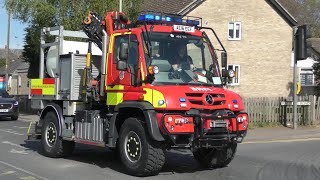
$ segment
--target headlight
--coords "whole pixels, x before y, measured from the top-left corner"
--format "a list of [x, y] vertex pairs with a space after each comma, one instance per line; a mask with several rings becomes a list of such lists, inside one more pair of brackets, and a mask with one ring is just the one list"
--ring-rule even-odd
[[20, 102], [16, 101], [15, 100], [14, 105], [18, 105], [19, 103]]

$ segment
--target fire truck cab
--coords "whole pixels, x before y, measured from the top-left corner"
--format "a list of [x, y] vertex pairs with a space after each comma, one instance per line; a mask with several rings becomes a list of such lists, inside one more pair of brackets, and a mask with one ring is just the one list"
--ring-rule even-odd
[[[232, 78], [233, 72], [227, 70], [227, 53], [213, 29], [202, 27], [202, 18], [159, 13], [142, 13], [136, 22], [130, 22], [123, 12], [108, 12], [103, 19], [91, 11], [83, 24], [83, 32], [67, 31], [62, 27], [44, 28], [41, 35], [40, 78], [30, 80], [30, 91], [29, 95], [33, 108], [41, 110], [40, 119], [29, 132], [29, 139], [40, 139], [44, 155], [51, 157], [62, 157], [71, 154], [76, 143], [80, 143], [106, 147], [117, 151], [122, 162], [129, 174], [139, 176], [157, 175], [165, 163], [165, 151], [175, 148], [189, 148], [198, 162], [205, 167], [224, 167], [230, 163], [236, 152], [237, 144], [241, 143], [247, 132], [248, 116], [244, 111], [243, 103], [239, 95], [226, 89], [225, 86], [229, 78]], [[212, 33], [220, 47], [214, 48], [206, 33]], [[67, 37], [86, 38], [86, 42], [66, 41]], [[221, 51], [222, 67], [219, 66], [217, 51]], [[54, 42], [47, 42], [48, 35], [56, 37]], [[87, 51], [83, 53], [83, 46]]]

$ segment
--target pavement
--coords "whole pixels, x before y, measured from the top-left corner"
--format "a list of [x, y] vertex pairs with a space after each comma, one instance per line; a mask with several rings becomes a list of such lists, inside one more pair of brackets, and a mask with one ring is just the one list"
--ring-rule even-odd
[[291, 128], [285, 127], [260, 128], [256, 128], [248, 131], [247, 135], [244, 141], [244, 143], [267, 142], [272, 142], [279, 141], [277, 142], [293, 141], [318, 139], [320, 140], [320, 128], [318, 127], [310, 127], [300, 126], [295, 130]]

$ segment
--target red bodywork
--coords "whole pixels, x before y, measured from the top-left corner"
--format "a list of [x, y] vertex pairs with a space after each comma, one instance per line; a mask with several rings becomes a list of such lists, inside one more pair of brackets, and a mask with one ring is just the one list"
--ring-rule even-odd
[[[116, 67], [116, 62], [114, 59], [114, 53], [109, 52], [107, 56], [108, 60], [107, 62], [106, 83], [105, 89], [107, 93], [110, 92], [122, 93], [124, 98], [120, 101], [145, 101], [144, 96], [147, 92], [143, 89], [147, 88], [155, 90], [163, 94], [166, 107], [155, 107], [156, 110], [163, 111], [187, 111], [191, 109], [209, 110], [227, 109], [236, 113], [244, 110], [244, 105], [239, 95], [235, 93], [220, 87], [197, 86], [179, 85], [171, 86], [173, 85], [164, 85], [158, 86], [149, 84], [145, 84], [135, 87], [131, 85], [131, 78], [132, 74], [129, 70], [120, 72]], [[177, 124], [173, 121], [169, 123], [166, 117], [165, 122], [166, 131], [161, 125], [163, 124], [162, 119], [163, 113], [158, 113], [157, 115], [159, 127], [163, 132], [176, 133], [192, 133], [194, 130], [192, 117], [189, 124]], [[142, 42], [141, 33], [145, 31], [145, 27], [143, 26], [137, 28], [133, 28], [128, 31], [128, 29], [112, 30], [107, 28], [111, 26], [110, 21], [106, 20], [106, 25], [108, 34], [111, 34], [109, 48], [108, 46], [109, 51], [114, 51], [114, 37], [118, 35], [128, 35], [128, 34], [136, 36], [138, 42]], [[148, 73], [144, 58], [145, 48], [143, 43], [139, 43], [138, 47], [139, 55], [138, 69], [141, 72], [137, 73], [137, 78], [143, 81]], [[152, 25], [152, 32], [165, 32], [170, 33], [174, 32], [173, 27], [171, 26], [157, 25]], [[234, 118], [228, 122], [228, 127], [230, 131], [237, 131], [236, 122], [236, 118]], [[215, 103], [211, 105], [207, 104], [204, 97], [209, 94], [212, 95]], [[124, 89], [112, 90], [108, 89], [107, 87], [112, 87], [116, 85], [122, 85]], [[188, 34], [202, 37], [202, 33], [199, 29], [192, 33], [186, 33]], [[238, 126], [238, 130], [245, 130], [247, 126], [247, 121], [240, 123], [245, 125]], [[204, 128], [210, 128], [208, 125], [212, 120], [208, 118], [205, 122]], [[106, 19], [111, 19], [113, 13], [108, 13]], [[147, 30], [151, 31], [151, 26], [147, 24]], [[186, 100], [185, 102], [181, 102], [181, 98]], [[211, 54], [213, 51], [212, 47], [210, 47]], [[172, 125], [174, 130], [170, 129]]]

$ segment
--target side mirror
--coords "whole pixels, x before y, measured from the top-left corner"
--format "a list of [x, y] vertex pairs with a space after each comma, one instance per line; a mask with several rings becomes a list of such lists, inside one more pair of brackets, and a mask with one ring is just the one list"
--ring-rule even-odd
[[307, 45], [306, 41], [307, 37], [307, 30], [306, 25], [303, 25], [298, 27], [295, 35], [295, 47], [296, 59], [298, 60], [302, 60], [307, 58]]
[[128, 43], [120, 43], [120, 46], [119, 57], [121, 61], [127, 61], [128, 59], [129, 50], [128, 46], [129, 47]]
[[225, 52], [221, 52], [221, 64], [222, 68], [226, 68], [227, 66], [227, 53]]
[[230, 78], [234, 78], [235, 76], [235, 72], [231, 69], [227, 69], [229, 70], [222, 69], [222, 77]]
[[128, 67], [127, 62], [123, 60], [120, 60], [117, 62], [116, 69], [122, 71], [126, 71]]

